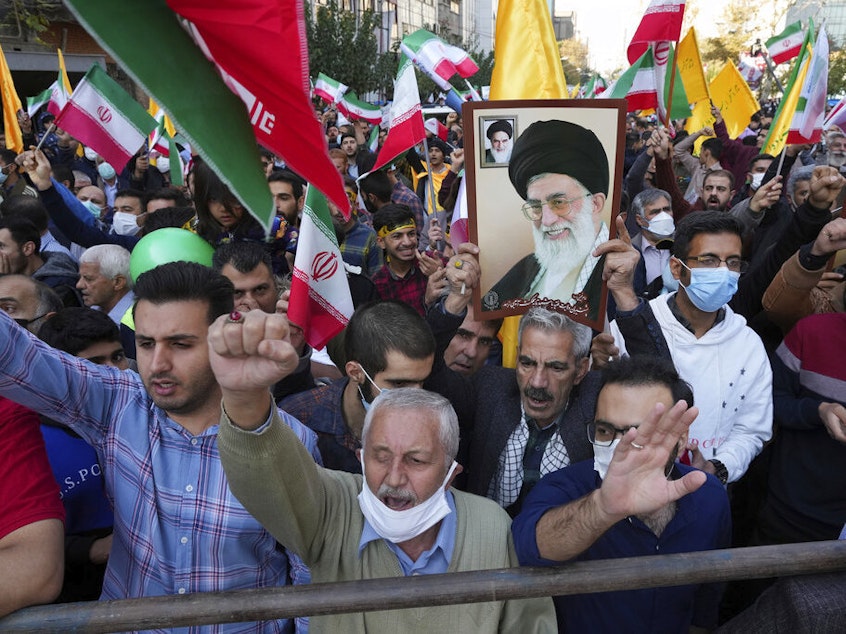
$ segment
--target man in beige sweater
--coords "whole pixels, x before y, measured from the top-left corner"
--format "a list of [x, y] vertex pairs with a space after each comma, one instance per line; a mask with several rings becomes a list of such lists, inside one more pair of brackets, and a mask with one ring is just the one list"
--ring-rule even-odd
[[[218, 319], [209, 334], [211, 364], [223, 391], [223, 410], [219, 440], [222, 461], [233, 493], [281, 544], [299, 554], [311, 569], [313, 582], [329, 582], [502, 568], [516, 565], [508, 515], [492, 501], [449, 488], [461, 468], [454, 460], [458, 446], [458, 422], [452, 406], [441, 396], [415, 388], [385, 390], [373, 403], [365, 419], [360, 453], [364, 476], [318, 468], [300, 442], [281, 424], [267, 388], [296, 367], [297, 357], [287, 340], [287, 322], [283, 316], [255, 312]], [[312, 617], [312, 632], [556, 632], [557, 628], [551, 599], [546, 598]]]

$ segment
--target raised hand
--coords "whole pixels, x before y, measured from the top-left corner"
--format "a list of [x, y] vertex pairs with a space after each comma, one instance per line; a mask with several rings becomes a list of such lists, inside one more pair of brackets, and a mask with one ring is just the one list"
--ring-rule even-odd
[[817, 208], [828, 208], [836, 200], [846, 181], [837, 168], [826, 166], [816, 166], [813, 171], [810, 184], [810, 193], [807, 201], [813, 206]]
[[609, 290], [617, 304], [618, 309], [626, 311], [635, 309], [639, 302], [633, 288], [634, 273], [641, 254], [632, 244], [623, 218], [619, 216], [616, 218], [617, 238], [602, 243], [594, 250], [593, 255], [598, 257], [604, 255], [606, 256], [603, 267], [603, 280], [607, 281]]

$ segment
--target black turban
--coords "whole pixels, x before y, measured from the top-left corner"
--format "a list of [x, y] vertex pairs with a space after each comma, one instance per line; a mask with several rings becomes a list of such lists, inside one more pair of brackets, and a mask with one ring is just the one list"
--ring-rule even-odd
[[489, 126], [486, 132], [487, 139], [492, 141], [493, 135], [497, 132], [505, 132], [510, 139], [513, 135], [513, 126], [506, 120], [497, 120]]
[[524, 201], [527, 197], [527, 184], [532, 177], [544, 173], [564, 174], [577, 180], [592, 194], [599, 193], [608, 194], [609, 182], [609, 169], [607, 156], [600, 141], [592, 131], [571, 122], [554, 120], [552, 121], [538, 121], [529, 126], [515, 142], [509, 165], [509, 177], [518, 194]]

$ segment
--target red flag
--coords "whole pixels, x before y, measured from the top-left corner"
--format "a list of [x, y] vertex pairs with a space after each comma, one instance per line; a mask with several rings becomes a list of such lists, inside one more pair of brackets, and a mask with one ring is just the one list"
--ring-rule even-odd
[[679, 41], [685, 6], [685, 0], [651, 0], [637, 29], [627, 49], [627, 56], [630, 64], [634, 64], [645, 52], [650, 43], [664, 41]]
[[168, 6], [189, 22], [189, 30], [208, 58], [214, 62], [229, 87], [246, 103], [257, 140], [261, 144], [283, 158], [292, 169], [318, 188], [339, 207], [346, 210], [350, 207], [341, 178], [330, 159], [324, 136], [309, 99], [310, 89], [303, 3], [296, 0], [241, 0], [236, 3], [219, 0], [167, 0]]
[[425, 129], [441, 140], [447, 143], [448, 135], [448, 130], [444, 124], [440, 122], [437, 118], [433, 117], [425, 120], [424, 125]]

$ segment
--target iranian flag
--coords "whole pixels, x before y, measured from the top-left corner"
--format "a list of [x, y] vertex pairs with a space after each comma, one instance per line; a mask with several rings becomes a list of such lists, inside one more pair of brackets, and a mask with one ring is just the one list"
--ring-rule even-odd
[[597, 98], [626, 99], [628, 112], [646, 109], [656, 109], [658, 105], [658, 96], [655, 78], [654, 61], [651, 47], [647, 47], [643, 55], [608, 88], [600, 94]]
[[372, 129], [367, 142], [367, 146], [371, 153], [376, 153], [378, 149], [378, 142], [379, 138], [380, 126], [375, 124]]
[[320, 97], [329, 104], [334, 103], [340, 99], [343, 94], [347, 91], [348, 87], [344, 84], [329, 77], [323, 73], [319, 73], [313, 89], [314, 94]]
[[652, 43], [667, 41], [677, 42], [680, 38], [680, 34], [685, 8], [685, 0], [651, 0], [637, 29], [634, 34], [627, 50], [627, 56], [630, 64], [634, 65]]
[[826, 107], [829, 45], [824, 23], [820, 28], [812, 53], [810, 62], [791, 123], [786, 142], [788, 144], [809, 144], [818, 142], [821, 136]]
[[804, 33], [800, 21], [797, 21], [789, 25], [780, 33], [767, 40], [765, 43], [768, 51], [773, 62], [777, 64], [790, 60], [798, 56], [801, 50], [804, 39]]
[[382, 117], [381, 109], [379, 107], [359, 99], [354, 92], [350, 92], [343, 95], [337, 103], [337, 108], [350, 120], [362, 119], [370, 123], [375, 124], [381, 123]]
[[842, 130], [846, 130], [846, 97], [843, 97], [831, 110], [826, 117], [824, 123], [823, 128], [827, 130], [830, 126], [836, 126]]
[[595, 98], [604, 91], [606, 90], [607, 86], [606, 82], [598, 73], [594, 73], [587, 85], [578, 91], [577, 98], [584, 98], [591, 99]]
[[385, 141], [372, 171], [378, 170], [426, 138], [426, 134], [414, 68], [409, 57], [401, 56], [399, 67], [394, 83], [394, 96], [391, 108], [391, 121]]
[[465, 79], [473, 75], [480, 69], [467, 53], [459, 48], [448, 44], [432, 33], [424, 29], [420, 29], [401, 40], [401, 51], [426, 73], [443, 90], [451, 90], [452, 88], [448, 81], [453, 75], [458, 74]]
[[[655, 42], [651, 46], [653, 55], [656, 91], [658, 102], [657, 110], [659, 117], [662, 121], [668, 121], [667, 108], [668, 102], [672, 111], [669, 115], [669, 119], [683, 119], [690, 116], [690, 108], [678, 67], [673, 62], [675, 53], [671, 41]], [[671, 82], [671, 73], [674, 69], [675, 73], [675, 81]], [[672, 99], [670, 99], [670, 86], [672, 82], [673, 89]]]
[[98, 65], [94, 64], [80, 82], [65, 107], [56, 119], [56, 126], [67, 131], [86, 146], [91, 147], [119, 172], [123, 169], [128, 161], [144, 144], [148, 135], [156, 128], [156, 121]]
[[288, 316], [291, 322], [302, 328], [306, 341], [315, 349], [322, 348], [346, 326], [354, 310], [344, 265], [337, 241], [327, 201], [316, 187], [309, 186], [304, 207], [292, 278]]
[[50, 101], [47, 106], [48, 111], [57, 117], [65, 107], [73, 92], [71, 86], [67, 73], [63, 56], [61, 49], [57, 49], [57, 53], [59, 68], [57, 81], [51, 87], [53, 90]]
[[33, 97], [27, 97], [27, 113], [32, 118], [38, 110], [49, 103], [54, 87], [58, 84], [55, 81], [53, 84], [40, 94]]

